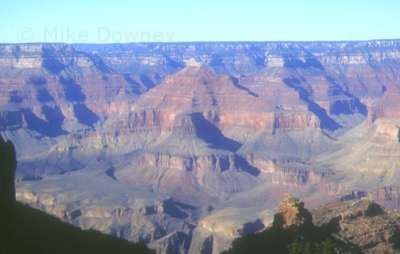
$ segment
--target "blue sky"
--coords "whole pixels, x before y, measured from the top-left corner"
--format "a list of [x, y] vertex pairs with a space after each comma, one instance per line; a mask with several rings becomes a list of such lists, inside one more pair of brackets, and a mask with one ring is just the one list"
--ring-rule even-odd
[[77, 1], [25, 0], [2, 0], [0, 12], [0, 42], [45, 42], [94, 43], [168, 41], [266, 41], [289, 40], [305, 41], [316, 40], [355, 40], [400, 38], [400, 0], [274, 0], [270, 1], [254, 0], [200, 0], [168, 0], [125, 1], [119, 0], [106, 1], [96, 0]]

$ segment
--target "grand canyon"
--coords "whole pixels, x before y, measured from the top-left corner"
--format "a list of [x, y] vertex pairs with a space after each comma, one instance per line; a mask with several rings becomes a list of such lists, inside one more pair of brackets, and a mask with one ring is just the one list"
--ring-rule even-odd
[[[272, 223], [278, 204], [286, 192], [302, 199], [318, 223], [338, 211], [346, 210], [346, 205], [356, 201], [355, 210], [366, 211], [370, 201], [392, 211], [400, 209], [400, 75], [400, 39], [344, 42], [213, 42], [181, 43], [83, 44], [44, 43], [0, 44], [0, 130], [3, 137], [13, 142], [17, 150], [16, 199], [83, 229], [92, 229], [134, 242], [142, 242], [159, 253], [218, 253], [229, 249], [234, 239], [264, 230]], [[378, 215], [390, 219], [390, 226], [376, 228], [382, 235], [396, 227], [393, 215]], [[368, 247], [369, 236], [360, 234], [356, 240]], [[362, 225], [366, 220], [348, 223]]]

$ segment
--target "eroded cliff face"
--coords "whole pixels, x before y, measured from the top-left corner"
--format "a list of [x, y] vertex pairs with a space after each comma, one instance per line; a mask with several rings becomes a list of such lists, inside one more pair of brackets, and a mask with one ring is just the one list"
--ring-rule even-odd
[[397, 186], [385, 186], [372, 191], [368, 194], [369, 198], [375, 201], [385, 207], [387, 207], [391, 209], [399, 210], [400, 208], [400, 188]]
[[[15, 144], [18, 153], [19, 167], [17, 171], [19, 199], [78, 226], [96, 229], [134, 241], [142, 240], [162, 253], [215, 253], [228, 248], [233, 238], [260, 230], [270, 222], [272, 212], [284, 192], [296, 192], [312, 207], [355, 191], [370, 193], [387, 205], [392, 203], [382, 197], [379, 187], [396, 186], [398, 176], [399, 136], [400, 42], [392, 41], [297, 43], [207, 43], [92, 45], [43, 44], [0, 45], [0, 131]], [[157, 208], [156, 202], [167, 203], [164, 208]], [[93, 203], [86, 200], [99, 200]]]
[[[149, 196], [147, 200], [142, 200], [138, 199], [123, 205], [111, 204], [104, 200], [99, 200], [93, 201], [86, 199], [79, 199], [73, 198], [67, 205], [62, 194], [50, 193], [39, 194], [27, 189], [20, 189], [17, 193], [17, 199], [35, 208], [38, 208], [67, 222], [84, 229], [94, 229], [104, 233], [127, 239], [134, 242], [144, 242], [161, 253], [169, 253], [178, 251], [183, 252], [187, 252], [190, 244], [190, 236], [195, 226], [191, 217], [194, 207], [185, 205], [176, 201], [171, 198], [159, 199], [153, 199]], [[173, 235], [181, 235], [183, 239], [178, 239], [167, 241]], [[160, 242], [168, 241], [162, 245]]]
[[[232, 82], [240, 88], [246, 89], [249, 94], [256, 95], [272, 107], [288, 110], [307, 109], [320, 120], [323, 129], [334, 130], [353, 124], [343, 119], [343, 115], [354, 115], [369, 116], [371, 120], [381, 117], [396, 116], [397, 112], [391, 105], [397, 105], [398, 87], [396, 83], [398, 79], [394, 73], [399, 54], [397, 41], [374, 41], [354, 43], [246, 43], [232, 44], [226, 43], [153, 45], [96, 46], [92, 45], [37, 44], [23, 45], [1, 45], [1, 80], [2, 84], [1, 105], [16, 104], [16, 108], [4, 110], [3, 114], [10, 112], [8, 118], [15, 118], [16, 111], [21, 113], [17, 118], [26, 118], [28, 122], [24, 126], [46, 134], [46, 123], [57, 124], [59, 129], [50, 134], [54, 136], [63, 134], [61, 130], [65, 121], [79, 122], [85, 125], [92, 125], [103, 118], [130, 110], [130, 106], [137, 96], [160, 83], [166, 75], [184, 68], [189, 59], [208, 66], [218, 72], [234, 76]], [[197, 96], [198, 101], [190, 101], [190, 91], [194, 89], [190, 86], [180, 86], [174, 95], [164, 99], [175, 102], [176, 107], [190, 106], [194, 103], [203, 108], [213, 98]], [[206, 77], [195, 73], [195, 65], [191, 69], [173, 78], [173, 82], [195, 84], [194, 80]], [[239, 96], [236, 104], [229, 107], [246, 105], [259, 108], [256, 100], [252, 103], [245, 97]], [[246, 119], [243, 112], [238, 118], [230, 114], [222, 118], [222, 124]], [[220, 94], [230, 96], [236, 93], [221, 87]], [[267, 126], [256, 120], [250, 127]], [[2, 125], [10, 128], [17, 125], [5, 121]], [[213, 80], [223, 86], [228, 81]], [[16, 120], [21, 128], [24, 121]], [[225, 99], [221, 98], [218, 103], [224, 104]], [[207, 94], [199, 89], [198, 94]], [[147, 97], [157, 96], [156, 92]], [[21, 108], [28, 110], [22, 114]], [[165, 83], [171, 83], [167, 77]]]
[[137, 75], [130, 73], [117, 73], [104, 63], [102, 59], [97, 56], [77, 51], [72, 45], [54, 44], [34, 44], [30, 45], [2, 45], [0, 66], [1, 70], [1, 95], [0, 104], [2, 108], [2, 129], [21, 128], [32, 130], [49, 137], [57, 137], [83, 128], [92, 127], [108, 116], [126, 110], [133, 99], [151, 87], [152, 82], [157, 82], [152, 73]]

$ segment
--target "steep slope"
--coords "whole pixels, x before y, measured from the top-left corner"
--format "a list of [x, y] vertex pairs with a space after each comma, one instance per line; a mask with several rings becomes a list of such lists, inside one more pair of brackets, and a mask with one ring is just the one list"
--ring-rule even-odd
[[342, 149], [332, 154], [325, 155], [317, 159], [317, 167], [331, 168], [336, 172], [348, 176], [346, 178], [348, 187], [355, 189], [368, 191], [369, 190], [387, 185], [395, 185], [398, 178], [399, 158], [400, 154], [399, 131], [399, 123], [397, 119], [377, 119], [373, 124], [365, 123], [349, 132], [341, 139]]
[[62, 222], [60, 220], [16, 202], [15, 199], [14, 176], [16, 165], [16, 158], [14, 146], [10, 141], [5, 142], [0, 135], [0, 184], [0, 207], [1, 211], [0, 224], [2, 225], [0, 230], [1, 248], [2, 252], [7, 253], [80, 253], [108, 253], [112, 252], [123, 253], [154, 253], [145, 246], [141, 244], [133, 244], [126, 241], [101, 234], [95, 231], [84, 231]]

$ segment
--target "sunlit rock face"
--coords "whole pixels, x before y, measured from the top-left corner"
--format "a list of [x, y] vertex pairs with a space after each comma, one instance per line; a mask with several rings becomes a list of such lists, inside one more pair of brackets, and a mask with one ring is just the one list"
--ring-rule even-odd
[[298, 227], [306, 225], [312, 225], [312, 217], [310, 212], [304, 208], [304, 203], [289, 194], [286, 194], [280, 202], [278, 208], [278, 212], [274, 218], [274, 223], [281, 227], [285, 229], [285, 228]]
[[18, 158], [17, 181], [18, 199], [83, 228], [93, 228], [134, 241], [143, 241], [161, 253], [215, 253], [228, 248], [233, 238], [260, 230], [271, 221], [275, 207], [284, 193], [293, 192], [309, 205], [314, 206], [354, 193], [368, 194], [384, 205], [398, 207], [397, 203], [382, 196], [387, 192], [395, 198], [399, 172], [400, 52], [400, 42], [396, 40], [382, 41], [350, 42], [191, 43], [96, 45], [38, 44], [0, 45], [0, 132], [15, 144]]

